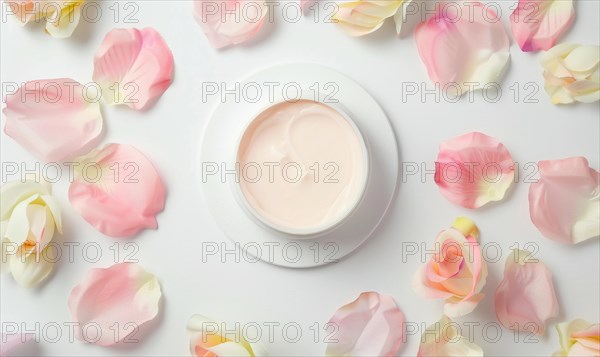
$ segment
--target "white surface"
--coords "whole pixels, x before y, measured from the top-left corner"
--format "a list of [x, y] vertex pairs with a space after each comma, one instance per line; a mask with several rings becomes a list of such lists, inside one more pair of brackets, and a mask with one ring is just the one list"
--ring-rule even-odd
[[[525, 335], [517, 336], [517, 344], [511, 331], [503, 330], [501, 340], [494, 343], [483, 339], [483, 324], [495, 321], [492, 298], [511, 245], [533, 242], [539, 247], [537, 255], [552, 269], [561, 307], [560, 317], [552, 322], [580, 317], [599, 322], [599, 240], [573, 247], [559, 245], [542, 237], [528, 219], [527, 184], [518, 183], [505, 201], [473, 212], [452, 205], [441, 196], [430, 174], [424, 182], [412, 175], [401, 185], [388, 217], [366, 245], [341, 262], [316, 269], [298, 270], [279, 268], [266, 263], [235, 262], [231, 253], [223, 264], [217, 256], [202, 262], [203, 242], [225, 243], [229, 242], [212, 218], [197, 188], [199, 178], [193, 172], [197, 144], [217, 98], [202, 101], [202, 82], [232, 83], [257, 69], [283, 62], [315, 62], [338, 69], [363, 85], [382, 106], [393, 124], [400, 146], [401, 161], [423, 163], [432, 169], [439, 142], [467, 131], [480, 130], [501, 140], [520, 164], [583, 154], [595, 169], [599, 169], [599, 105], [552, 106], [543, 90], [538, 55], [522, 53], [513, 42], [511, 49], [511, 64], [502, 81], [503, 97], [496, 103], [486, 103], [478, 93], [471, 104], [466, 96], [459, 103], [436, 102], [431, 94], [425, 103], [415, 96], [402, 101], [402, 82], [417, 82], [431, 87], [410, 32], [397, 40], [390, 22], [372, 36], [351, 39], [332, 25], [306, 17], [295, 23], [283, 21], [280, 10], [261, 32], [260, 41], [222, 51], [212, 50], [191, 15], [191, 1], [139, 1], [138, 27], [152, 26], [159, 30], [173, 51], [176, 71], [174, 83], [153, 108], [142, 114], [127, 109], [103, 106], [107, 135], [104, 141], [131, 143], [147, 154], [158, 167], [168, 187], [166, 210], [158, 216], [159, 230], [145, 232], [133, 241], [140, 246], [136, 258], [161, 281], [164, 293], [164, 312], [155, 329], [138, 346], [110, 349], [75, 342], [70, 344], [65, 330], [57, 343], [46, 341], [28, 347], [27, 353], [47, 355], [188, 355], [188, 342], [185, 326], [191, 314], [198, 313], [233, 322], [277, 323], [273, 343], [266, 343], [272, 355], [322, 355], [325, 348], [323, 330], [314, 343], [314, 325], [322, 326], [338, 307], [354, 299], [361, 291], [374, 290], [394, 296], [410, 322], [429, 324], [438, 320], [442, 312], [442, 301], [421, 300], [411, 289], [411, 278], [422, 262], [417, 256], [402, 257], [406, 242], [431, 243], [438, 231], [449, 226], [457, 215], [469, 215], [480, 226], [482, 243], [497, 242], [502, 249], [500, 262], [489, 265], [490, 275], [484, 291], [487, 296], [474, 312], [461, 320], [481, 323], [474, 329], [474, 341], [481, 345], [487, 355], [548, 355], [559, 346], [553, 325], [539, 343], [524, 343]], [[24, 323], [31, 328], [38, 321], [42, 327], [71, 320], [65, 303], [71, 288], [78, 283], [88, 269], [113, 263], [112, 240], [96, 232], [78, 216], [67, 201], [67, 183], [65, 179], [53, 187], [63, 209], [66, 241], [80, 242], [73, 263], [63, 258], [48, 283], [30, 292], [17, 287], [8, 275], [1, 278], [1, 321]], [[132, 24], [114, 23], [109, 1], [101, 3], [106, 16], [96, 23], [81, 23], [73, 39], [61, 40], [48, 37], [40, 26], [20, 27], [11, 22], [1, 24], [2, 83], [68, 76], [83, 82], [91, 80], [93, 54], [106, 32], [113, 27], [128, 27]], [[563, 41], [599, 44], [599, 1], [577, 1], [577, 20]], [[2, 162], [24, 162], [31, 166], [36, 161], [15, 142], [1, 134]], [[96, 241], [105, 252], [98, 263], [82, 260], [81, 245]], [[295, 322], [302, 327], [302, 338], [295, 344], [282, 338], [282, 325]], [[531, 81], [539, 86], [538, 103], [524, 103], [524, 85]], [[401, 355], [416, 355], [419, 337], [411, 336]], [[502, 2], [502, 20], [507, 28], [512, 1]], [[516, 83], [522, 88], [517, 104], [510, 87]]]
[[[337, 262], [355, 250], [371, 236], [389, 208], [398, 181], [398, 148], [388, 118], [373, 98], [356, 83], [342, 74], [324, 66], [300, 64], [289, 64], [271, 67], [254, 74], [242, 81], [242, 88], [249, 83], [297, 83], [302, 90], [304, 99], [315, 99], [309, 88], [315, 83], [336, 83], [343, 89], [336, 94], [336, 105], [353, 120], [369, 148], [367, 163], [367, 180], [362, 198], [345, 219], [336, 226], [324, 232], [307, 236], [296, 236], [269, 229], [267, 225], [254, 217], [245, 204], [233, 176], [224, 176], [222, 171], [235, 168], [236, 151], [239, 140], [254, 115], [270, 104], [282, 102], [285, 98], [265, 96], [255, 103], [228, 101], [220, 104], [212, 115], [204, 133], [200, 155], [199, 168], [203, 192], [211, 213], [223, 230], [252, 260], [256, 258], [276, 265], [294, 268], [307, 268]], [[206, 163], [219, 165], [219, 173], [207, 174], [215, 169], [205, 169]], [[382, 156], [388, 160], [381, 161]]]

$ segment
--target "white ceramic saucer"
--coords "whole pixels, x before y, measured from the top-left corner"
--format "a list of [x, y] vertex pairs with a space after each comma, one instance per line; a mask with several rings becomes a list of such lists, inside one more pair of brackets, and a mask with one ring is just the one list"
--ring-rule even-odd
[[[223, 231], [241, 251], [243, 259], [250, 261], [261, 260], [276, 265], [294, 268], [306, 268], [337, 262], [355, 250], [370, 237], [385, 215], [394, 196], [398, 177], [398, 149], [393, 130], [385, 114], [374, 99], [358, 84], [344, 75], [330, 68], [311, 64], [284, 64], [262, 70], [250, 76], [240, 83], [240, 89], [247, 88], [249, 94], [237, 101], [234, 95], [225, 96], [226, 101], [219, 104], [206, 126], [201, 144], [198, 166], [198, 178], [210, 211]], [[314, 99], [342, 107], [359, 128], [369, 148], [370, 158], [370, 173], [364, 197], [358, 206], [344, 222], [324, 234], [312, 239], [297, 239], [293, 236], [273, 230], [260, 224], [240, 205], [232, 188], [233, 175], [229, 174], [224, 181], [220, 173], [209, 175], [207, 171], [215, 169], [215, 165], [231, 170], [235, 168], [235, 154], [237, 141], [249, 120], [258, 112], [270, 104], [297, 97], [298, 87], [302, 93], [298, 96], [304, 99]], [[262, 95], [257, 99], [254, 95], [258, 87], [262, 87]]]

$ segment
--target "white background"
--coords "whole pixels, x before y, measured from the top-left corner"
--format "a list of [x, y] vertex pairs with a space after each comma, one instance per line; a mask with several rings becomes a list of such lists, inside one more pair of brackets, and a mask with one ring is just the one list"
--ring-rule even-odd
[[[422, 299], [411, 290], [412, 275], [422, 263], [418, 255], [402, 260], [403, 242], [431, 243], [439, 231], [448, 227], [457, 215], [468, 215], [480, 226], [482, 244], [497, 242], [502, 248], [500, 262], [489, 264], [489, 277], [484, 292], [487, 296], [477, 309], [459, 322], [480, 322], [472, 337], [488, 355], [548, 355], [559, 347], [554, 322], [579, 318], [599, 322], [599, 243], [597, 239], [577, 246], [562, 246], [541, 236], [528, 218], [527, 183], [515, 184], [505, 201], [474, 211], [463, 210], [443, 198], [429, 174], [424, 182], [417, 176], [410, 176], [400, 187], [388, 215], [377, 232], [361, 249], [341, 262], [316, 269], [300, 270], [281, 268], [264, 263], [235, 262], [230, 254], [224, 263], [218, 256], [201, 261], [202, 242], [229, 242], [211, 217], [198, 186], [196, 171], [197, 149], [204, 127], [219, 99], [214, 96], [202, 102], [202, 82], [234, 82], [259, 69], [282, 62], [311, 62], [333, 67], [358, 81], [376, 98], [388, 115], [396, 132], [402, 162], [426, 163], [432, 169], [439, 142], [469, 131], [482, 131], [502, 141], [522, 168], [525, 163], [581, 155], [588, 158], [592, 167], [599, 169], [599, 104], [552, 106], [544, 90], [538, 54], [522, 53], [514, 41], [511, 46], [511, 61], [502, 80], [503, 94], [498, 103], [487, 103], [479, 93], [471, 104], [465, 95], [459, 103], [437, 102], [431, 94], [425, 103], [417, 96], [402, 100], [402, 82], [414, 82], [432, 87], [416, 49], [412, 31], [416, 18], [412, 19], [399, 40], [390, 21], [376, 33], [362, 38], [350, 38], [332, 24], [323, 23], [324, 12], [315, 23], [313, 14], [295, 23], [285, 21], [279, 9], [254, 42], [220, 51], [212, 49], [193, 18], [191, 1], [140, 1], [135, 24], [123, 23], [125, 1], [116, 24], [110, 6], [115, 4], [109, 1], [102, 3], [103, 16], [96, 24], [82, 21], [71, 39], [55, 39], [43, 33], [43, 25], [19, 26], [2, 18], [2, 79], [4, 83], [50, 78], [70, 77], [83, 83], [91, 81], [93, 56], [105, 33], [113, 27], [154, 27], [162, 34], [176, 58], [174, 82], [154, 107], [144, 113], [102, 105], [107, 133], [103, 142], [132, 143], [150, 157], [159, 170], [169, 191], [165, 211], [158, 216], [159, 230], [144, 232], [133, 240], [140, 248], [135, 257], [161, 280], [164, 296], [163, 313], [139, 345], [109, 349], [68, 340], [66, 327], [58, 342], [50, 343], [50, 330], [39, 344], [30, 344], [23, 353], [50, 355], [188, 355], [188, 340], [185, 327], [190, 315], [197, 313], [234, 323], [263, 322], [296, 323], [302, 327], [302, 338], [296, 343], [285, 342], [281, 326], [275, 328], [274, 343], [266, 343], [271, 355], [324, 355], [323, 331], [315, 343], [311, 325], [323, 326], [338, 307], [355, 299], [360, 292], [372, 290], [393, 295], [409, 322], [428, 325], [440, 319], [443, 302]], [[525, 337], [504, 329], [499, 342], [485, 341], [483, 324], [495, 321], [493, 295], [512, 245], [532, 242], [539, 247], [537, 255], [552, 270], [561, 308], [560, 314], [538, 343], [523, 343]], [[64, 179], [53, 187], [63, 209], [64, 241], [101, 244], [103, 255], [97, 264], [82, 259], [81, 245], [76, 251], [73, 263], [63, 258], [48, 281], [32, 291], [19, 288], [9, 276], [2, 276], [1, 315], [2, 322], [16, 322], [30, 328], [71, 320], [67, 305], [68, 294], [90, 268], [111, 266], [115, 258], [109, 247], [117, 241], [98, 233], [74, 212], [67, 199], [68, 181]], [[575, 5], [578, 19], [563, 41], [599, 44], [599, 1], [579, 1]], [[1, 136], [2, 162], [23, 162], [32, 167], [36, 160], [3, 132]], [[536, 103], [525, 103], [524, 84], [530, 82], [537, 84]], [[416, 355], [419, 337], [412, 335], [400, 354]], [[514, 1], [502, 1], [502, 20], [508, 32], [508, 17]], [[510, 85], [522, 87], [515, 104]], [[494, 325], [488, 331], [487, 340], [495, 337]], [[292, 329], [286, 337], [293, 338]]]

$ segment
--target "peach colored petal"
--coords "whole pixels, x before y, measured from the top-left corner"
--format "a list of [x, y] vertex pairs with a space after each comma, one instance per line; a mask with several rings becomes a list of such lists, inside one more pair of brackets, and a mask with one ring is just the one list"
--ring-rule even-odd
[[540, 177], [538, 181], [530, 185], [529, 194], [529, 206], [531, 220], [544, 236], [561, 243], [570, 244], [575, 244], [600, 235], [600, 173], [590, 167], [587, 159], [579, 156], [565, 159], [544, 161], [538, 163]]
[[468, 6], [458, 2], [458, 8], [443, 5], [438, 7], [439, 11], [427, 21], [420, 24], [416, 28], [415, 37], [420, 56], [427, 69], [430, 79], [444, 87], [446, 91], [455, 95], [461, 95], [471, 90], [480, 89], [498, 80], [509, 60], [509, 40], [501, 22], [491, 7], [486, 8], [480, 2], [469, 2]]
[[495, 307], [498, 320], [506, 328], [518, 331], [530, 331], [542, 336], [545, 332], [546, 321], [558, 315], [559, 308], [551, 273], [545, 264], [533, 257], [531, 251], [513, 250], [512, 254], [508, 257], [506, 261], [503, 279], [497, 288], [495, 296]]
[[187, 329], [190, 339], [190, 351], [193, 356], [207, 357], [228, 356], [246, 356], [251, 357], [268, 355], [262, 343], [254, 341], [252, 342], [247, 341], [243, 330], [232, 326], [229, 327], [222, 323], [218, 323], [201, 315], [193, 315], [188, 322]]
[[554, 46], [559, 37], [563, 35], [572, 25], [575, 17], [575, 11], [572, 0], [519, 0], [517, 6], [510, 17], [511, 23], [511, 29], [516, 41], [521, 49], [525, 52], [547, 50]]
[[69, 188], [69, 200], [73, 206], [85, 220], [102, 233], [114, 237], [132, 237], [144, 228], [157, 229], [156, 215], [163, 210], [165, 198], [164, 186], [158, 173], [150, 161], [140, 152], [130, 145], [118, 144], [109, 144], [101, 149], [94, 150], [85, 156], [78, 159], [78, 164], [75, 168], [75, 177]]
[[337, 341], [327, 344], [326, 356], [395, 356], [403, 345], [404, 325], [404, 316], [391, 296], [384, 295], [374, 292], [364, 292], [354, 301], [339, 308], [328, 323], [336, 327], [336, 332], [331, 338]]
[[6, 96], [6, 106], [3, 111], [6, 117], [6, 121], [4, 129], [5, 133], [38, 158], [45, 161], [55, 161], [62, 162], [85, 153], [98, 144], [101, 135], [103, 123], [98, 102], [94, 102], [94, 98], [88, 96], [86, 88], [75, 80], [67, 78], [37, 80], [26, 82], [15, 92]]
[[498, 201], [502, 199], [514, 180], [514, 163], [510, 154], [503, 144], [496, 139], [478, 132], [473, 132], [453, 138], [441, 144], [436, 164], [435, 180], [441, 192], [449, 201], [466, 208], [475, 209], [493, 201]]
[[268, 8], [265, 2], [252, 0], [194, 0], [194, 16], [196, 21], [200, 26], [205, 34], [211, 46], [215, 48], [221, 48], [242, 43], [247, 41], [254, 37], [260, 30], [268, 13]]
[[94, 57], [94, 68], [93, 79], [101, 86], [103, 97], [111, 104], [124, 104], [134, 109], [139, 110], [145, 109], [157, 100], [167, 89], [172, 82], [174, 61], [172, 53], [164, 40], [154, 28], [132, 29], [113, 29], [105, 37]]
[[563, 322], [556, 325], [560, 340], [560, 345], [561, 349], [552, 355], [554, 357], [573, 356], [600, 356], [600, 324], [593, 324], [581, 319], [577, 319], [569, 322]]
[[107, 268], [96, 268], [89, 271], [84, 281], [74, 287], [69, 296], [68, 305], [75, 327], [77, 338], [83, 341], [105, 346], [110, 346], [124, 340], [131, 335], [131, 339], [135, 339], [140, 326], [156, 317], [160, 308], [161, 289], [158, 281], [154, 275], [143, 270], [139, 265], [132, 263], [120, 263]]
[[449, 357], [483, 357], [483, 351], [479, 346], [471, 342], [466, 338], [460, 335], [460, 330], [457, 324], [444, 315], [438, 322], [426, 328], [422, 335], [417, 357], [438, 357], [442, 356]]
[[436, 238], [433, 258], [418, 270], [413, 279], [413, 288], [418, 294], [431, 299], [445, 299], [444, 314], [451, 317], [463, 316], [473, 311], [484, 296], [481, 291], [485, 285], [487, 277], [487, 268], [477, 239], [479, 232], [473, 221], [464, 217], [458, 217], [450, 229], [441, 232]]

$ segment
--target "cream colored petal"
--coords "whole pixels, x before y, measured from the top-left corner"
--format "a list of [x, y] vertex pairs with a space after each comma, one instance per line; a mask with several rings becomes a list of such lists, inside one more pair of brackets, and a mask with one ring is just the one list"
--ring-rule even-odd
[[79, 23], [81, 12], [81, 4], [85, 1], [81, 0], [76, 1], [66, 1], [67, 6], [61, 8], [61, 12], [56, 12], [47, 17], [46, 29], [47, 33], [56, 38], [66, 38], [70, 37]]
[[556, 60], [558, 58], [563, 58], [567, 56], [571, 51], [579, 46], [578, 44], [570, 43], [562, 43], [553, 47], [544, 53], [541, 58], [540, 63], [543, 67], [546, 67]]
[[414, 0], [405, 0], [394, 15], [393, 18], [395, 23], [396, 31], [397, 35], [400, 35], [403, 24], [407, 21], [406, 12], [407, 8], [409, 5]]
[[41, 198], [45, 203], [48, 207], [52, 216], [52, 218], [55, 224], [58, 231], [58, 232], [62, 234], [62, 222], [60, 206], [54, 197], [49, 195], [42, 195]]
[[253, 357], [254, 355], [249, 353], [242, 345], [234, 342], [225, 342], [206, 349], [213, 353], [217, 356], [232, 357]]
[[8, 219], [14, 208], [18, 203], [30, 196], [35, 194], [46, 195], [50, 194], [49, 186], [45, 183], [40, 183], [28, 180], [23, 182], [19, 181], [12, 181], [5, 184], [0, 187], [0, 220], [4, 220]]
[[36, 254], [31, 254], [25, 257], [20, 253], [10, 258], [10, 269], [14, 279], [21, 286], [27, 288], [34, 287], [48, 277], [53, 268], [54, 264], [47, 259], [43, 259], [46, 255], [46, 250], [43, 250], [40, 255]]
[[570, 70], [580, 72], [592, 71], [599, 64], [600, 60], [600, 46], [581, 46], [572, 50], [566, 57], [563, 61], [564, 65]]
[[39, 198], [39, 195], [35, 194], [17, 204], [13, 210], [8, 221], [8, 224], [5, 233], [5, 237], [20, 245], [26, 242], [29, 238], [31, 223], [28, 216], [28, 208], [31, 203]]

